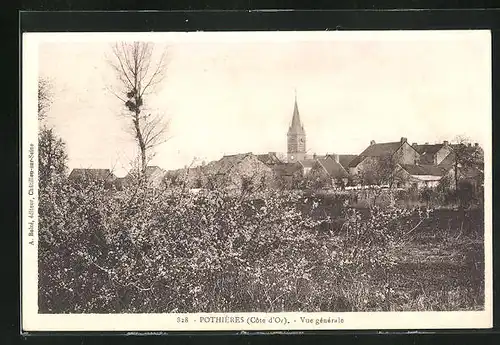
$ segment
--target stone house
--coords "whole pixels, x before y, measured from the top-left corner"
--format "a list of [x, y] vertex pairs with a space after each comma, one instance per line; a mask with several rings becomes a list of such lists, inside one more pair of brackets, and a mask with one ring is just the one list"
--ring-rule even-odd
[[[339, 155], [338, 156], [338, 161], [347, 172], [349, 172], [349, 166], [350, 162], [354, 160], [357, 156], [356, 155], [346, 154], [341, 154]], [[327, 156], [329, 156], [328, 154]]]
[[117, 179], [110, 169], [94, 169], [78, 168], [72, 170], [68, 178], [70, 180], [77, 183], [83, 183], [100, 181], [105, 182], [106, 187], [109, 187], [113, 185]]
[[303, 171], [302, 166], [298, 163], [283, 163], [281, 164], [276, 164], [272, 166], [273, 171], [275, 175], [275, 180], [274, 187], [281, 189], [290, 189], [297, 188], [301, 181], [303, 177]]
[[231, 191], [237, 192], [243, 190], [256, 190], [272, 186], [275, 180], [275, 175], [273, 169], [259, 160], [257, 156], [251, 153], [226, 155], [219, 160], [211, 163], [201, 168], [207, 180], [203, 183], [209, 188], [222, 188]]
[[311, 177], [319, 179], [325, 181], [328, 185], [335, 186], [345, 186], [348, 182], [349, 174], [347, 170], [340, 164], [340, 159], [339, 155], [328, 155], [316, 159], [315, 163], [310, 172]]
[[[166, 171], [158, 166], [147, 166], [145, 170], [145, 174], [147, 182], [148, 182], [149, 186], [157, 188], [164, 186], [165, 180]], [[116, 179], [115, 183], [118, 189], [122, 189], [126, 186], [131, 184], [139, 178], [139, 170], [131, 170], [125, 177]]]
[[405, 164], [400, 165], [401, 171], [406, 177], [404, 180], [405, 182], [404, 186], [399, 187], [407, 187], [426, 188], [424, 187], [434, 188], [438, 186], [442, 179], [446, 176], [451, 176], [452, 170], [434, 165], [423, 165]]
[[376, 143], [372, 140], [366, 149], [348, 164], [350, 175], [355, 176], [361, 173], [365, 169], [371, 169], [376, 162], [381, 160], [389, 158], [393, 160], [395, 164], [416, 164], [419, 162], [420, 154], [417, 150], [408, 143], [407, 138], [402, 137], [400, 141], [396, 142], [380, 143]]
[[416, 143], [413, 143], [412, 146], [420, 155], [418, 163], [424, 165], [439, 165], [449, 154], [453, 152], [453, 148], [448, 141], [443, 141], [443, 143], [435, 144], [430, 144], [426, 143], [420, 145]]
[[308, 158], [306, 159], [305, 159], [297, 161], [301, 169], [302, 173], [303, 176], [307, 176], [310, 172], [313, 167], [316, 163], [316, 158], [310, 159], [312, 158]]
[[163, 179], [167, 186], [172, 186], [190, 188], [201, 188], [207, 186], [207, 178], [204, 170], [202, 169], [205, 167], [196, 166], [198, 167], [187, 167], [180, 169], [166, 171]]
[[256, 155], [257, 159], [263, 163], [269, 166], [278, 165], [285, 163], [285, 161], [280, 158], [276, 152], [269, 152], [265, 154], [258, 154]]
[[149, 184], [154, 187], [160, 187], [164, 184], [164, 180], [166, 172], [165, 170], [157, 166], [147, 166], [146, 169], [145, 173], [148, 184]]

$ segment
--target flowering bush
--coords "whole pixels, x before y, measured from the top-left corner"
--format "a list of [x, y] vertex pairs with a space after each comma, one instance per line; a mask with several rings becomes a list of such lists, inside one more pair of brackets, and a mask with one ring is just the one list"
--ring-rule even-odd
[[[175, 186], [166, 190], [135, 184], [118, 191], [109, 189], [97, 181], [79, 184], [60, 179], [40, 190], [39, 221], [39, 306], [41, 312], [60, 313], [66, 312], [87, 313], [135, 312], [314, 311], [344, 311], [370, 309], [366, 294], [372, 294], [363, 283], [372, 283], [381, 279], [381, 290], [388, 284], [388, 272], [394, 263], [390, 249], [398, 244], [427, 213], [395, 207], [373, 208], [364, 212], [344, 206], [340, 217], [315, 212], [320, 204], [314, 199], [310, 207], [298, 207], [313, 200], [293, 191], [264, 190], [243, 195], [231, 194], [218, 190], [201, 190], [196, 194]], [[380, 300], [373, 308], [385, 308]]]

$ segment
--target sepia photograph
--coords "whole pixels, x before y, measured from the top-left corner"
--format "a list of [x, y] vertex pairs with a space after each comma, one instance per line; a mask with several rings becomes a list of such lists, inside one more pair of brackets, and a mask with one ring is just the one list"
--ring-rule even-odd
[[437, 328], [486, 328], [492, 325], [491, 260], [491, 40], [489, 31], [460, 31], [312, 32], [238, 32], [23, 34], [23, 322], [28, 330], [191, 330]]

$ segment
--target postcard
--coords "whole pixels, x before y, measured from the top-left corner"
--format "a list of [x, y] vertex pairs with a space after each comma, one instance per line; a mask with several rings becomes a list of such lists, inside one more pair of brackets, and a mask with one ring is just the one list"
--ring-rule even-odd
[[491, 38], [489, 30], [438, 31], [170, 32], [128, 33], [23, 33], [22, 42], [22, 331], [255, 331], [492, 328], [492, 111]]

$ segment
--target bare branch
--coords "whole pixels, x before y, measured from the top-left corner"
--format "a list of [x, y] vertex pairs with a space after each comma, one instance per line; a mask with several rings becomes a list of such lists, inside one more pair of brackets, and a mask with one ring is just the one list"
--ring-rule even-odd
[[150, 159], [154, 154], [150, 151], [156, 146], [164, 142], [164, 135], [168, 129], [168, 125], [160, 115], [154, 116], [149, 113], [144, 112], [144, 100], [143, 96], [163, 80], [166, 69], [165, 59], [166, 51], [163, 52], [158, 61], [153, 61], [153, 54], [154, 44], [146, 42], [121, 42], [113, 45], [112, 50], [114, 58], [109, 64], [115, 72], [118, 80], [121, 85], [121, 91], [117, 92], [110, 89], [111, 93], [120, 100], [124, 104], [131, 116], [131, 127], [133, 131], [133, 135], [139, 147], [141, 156], [141, 169], [143, 173]]
[[[154, 86], [161, 82], [164, 78], [164, 74], [165, 74], [167, 68], [165, 59], [166, 57], [166, 49], [162, 54], [158, 63], [155, 70], [149, 80], [143, 88], [141, 95], [141, 96], [145, 94], [148, 89], [149, 88]], [[148, 68], [149, 70], [149, 65]]]
[[48, 111], [53, 101], [52, 87], [51, 83], [49, 79], [44, 77], [40, 77], [38, 81], [38, 116], [40, 120], [45, 119]]
[[[119, 45], [114, 45], [113, 48], [113, 52], [118, 64], [110, 63], [111, 67], [113, 67], [115, 70], [121, 82], [127, 87], [128, 86], [133, 88], [134, 84], [128, 75], [123, 63], [127, 63], [128, 59], [127, 60], [126, 52], [122, 50], [120, 53], [118, 46]], [[123, 43], [122, 46], [123, 48]]]

